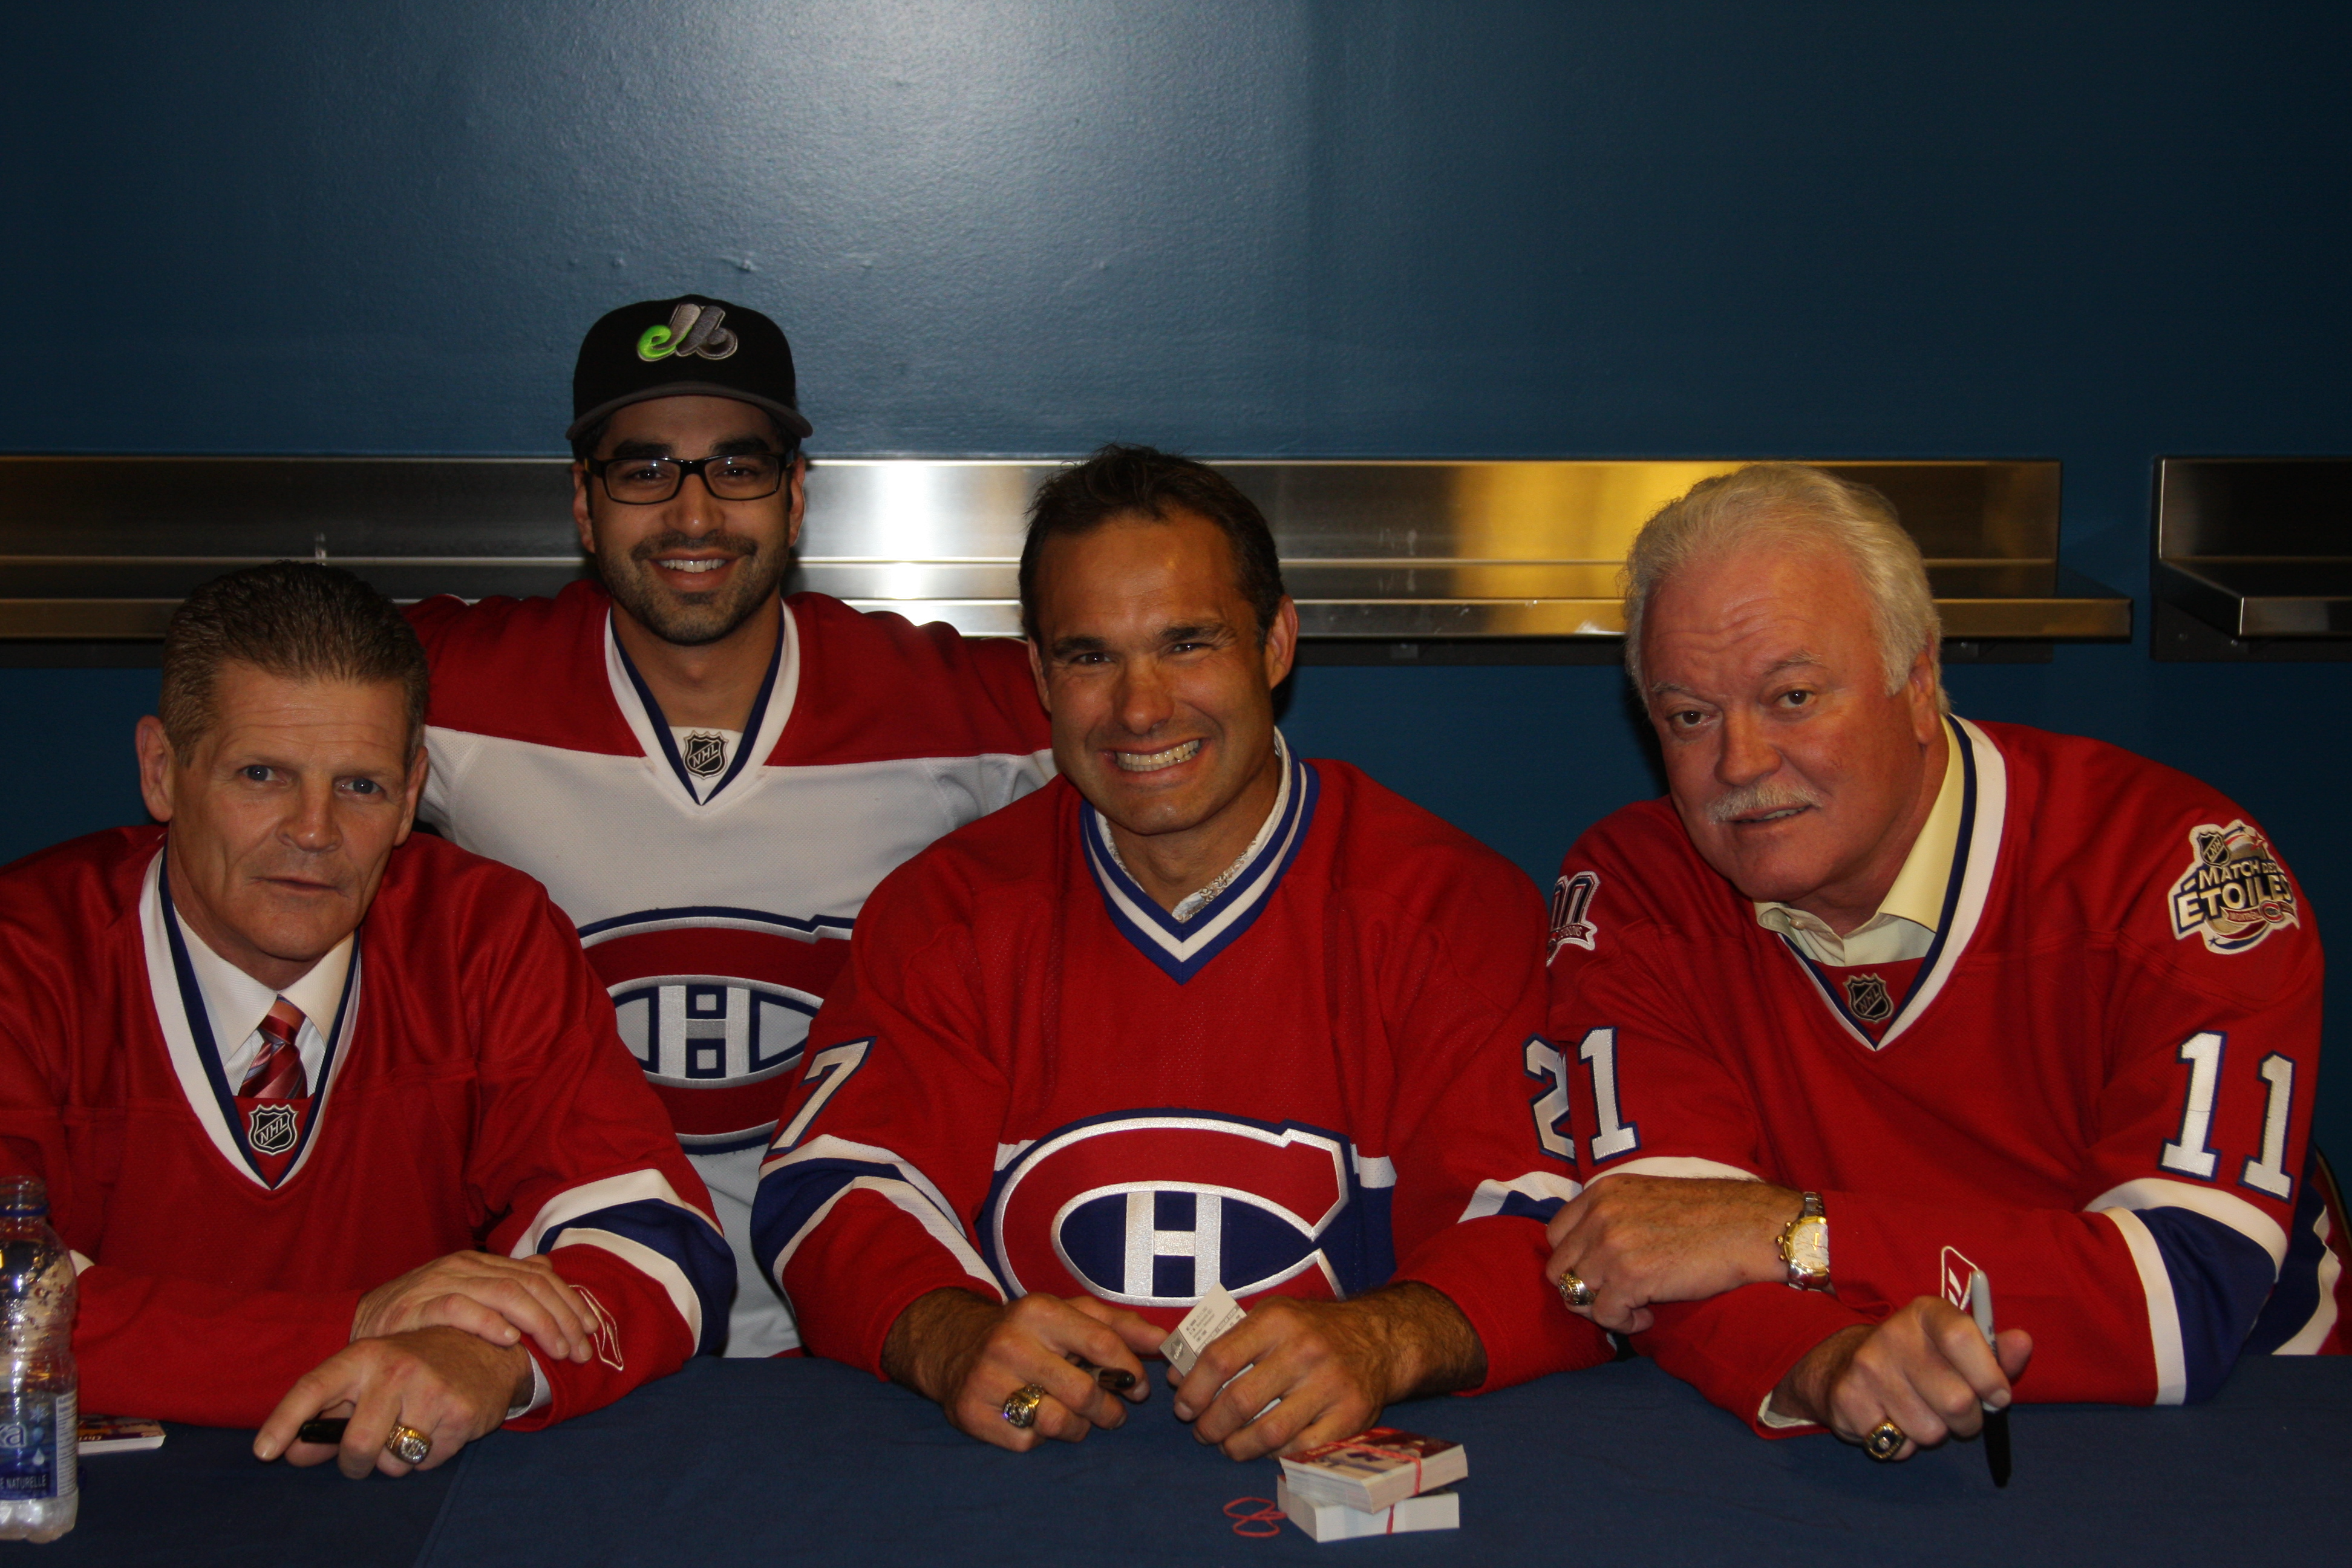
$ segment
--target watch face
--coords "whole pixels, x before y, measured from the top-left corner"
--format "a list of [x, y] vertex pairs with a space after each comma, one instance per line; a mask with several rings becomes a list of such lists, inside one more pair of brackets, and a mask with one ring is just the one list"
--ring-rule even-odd
[[1787, 1249], [1788, 1260], [1793, 1271], [1806, 1275], [1826, 1274], [1828, 1267], [1826, 1224], [1819, 1219], [1808, 1218], [1798, 1223], [1789, 1239]]

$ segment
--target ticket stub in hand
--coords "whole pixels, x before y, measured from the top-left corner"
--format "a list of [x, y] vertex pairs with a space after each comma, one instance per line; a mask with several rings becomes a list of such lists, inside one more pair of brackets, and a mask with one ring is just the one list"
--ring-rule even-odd
[[1160, 1346], [1162, 1356], [1182, 1376], [1189, 1376], [1200, 1355], [1217, 1339], [1244, 1320], [1246, 1313], [1221, 1285], [1204, 1295]]
[[1285, 1516], [1318, 1542], [1425, 1531], [1459, 1529], [1460, 1525], [1460, 1497], [1453, 1489], [1442, 1489], [1402, 1500], [1393, 1507], [1375, 1511], [1365, 1511], [1306, 1498], [1296, 1493], [1286, 1481], [1277, 1481], [1276, 1504]]
[[1373, 1427], [1352, 1437], [1324, 1444], [1280, 1461], [1286, 1484], [1302, 1499], [1336, 1503], [1370, 1512], [1386, 1509], [1407, 1498], [1459, 1481], [1467, 1476], [1466, 1454], [1459, 1444], [1386, 1427]]

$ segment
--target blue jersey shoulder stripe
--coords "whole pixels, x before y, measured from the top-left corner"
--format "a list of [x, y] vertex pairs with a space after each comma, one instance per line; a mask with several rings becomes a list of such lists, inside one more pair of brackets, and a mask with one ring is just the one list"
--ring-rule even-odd
[[2275, 1286], [2243, 1347], [2243, 1354], [2271, 1354], [2301, 1332], [2321, 1309], [2320, 1267], [2327, 1251], [2319, 1226], [2326, 1208], [2327, 1173], [2315, 1145], [2307, 1153], [2305, 1176], [2289, 1232], [2289, 1247]]
[[702, 1305], [703, 1324], [698, 1353], [716, 1353], [724, 1342], [737, 1275], [733, 1253], [707, 1220], [691, 1212], [652, 1198], [609, 1206], [569, 1218], [541, 1234], [538, 1248], [542, 1255], [553, 1248], [563, 1231], [578, 1228], [603, 1230], [637, 1243], [677, 1264]]
[[2160, 1250], [2173, 1292], [2181, 1338], [2186, 1402], [2195, 1402], [2212, 1395], [2226, 1376], [2272, 1290], [2275, 1277], [2271, 1257], [2260, 1245], [2240, 1232], [2208, 1216], [2184, 1208], [2166, 1206], [2136, 1211]]
[[781, 1164], [759, 1181], [751, 1224], [751, 1251], [763, 1272], [772, 1279], [778, 1257], [824, 1205], [859, 1178], [870, 1178], [905, 1184], [907, 1173], [897, 1164], [841, 1158], [820, 1158]]

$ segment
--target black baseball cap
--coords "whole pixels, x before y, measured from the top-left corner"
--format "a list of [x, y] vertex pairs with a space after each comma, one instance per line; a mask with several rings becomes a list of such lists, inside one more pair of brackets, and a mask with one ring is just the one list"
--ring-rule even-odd
[[623, 306], [601, 318], [585, 335], [576, 363], [573, 382], [574, 419], [564, 434], [569, 441], [621, 407], [656, 397], [713, 395], [749, 403], [770, 412], [795, 438], [810, 436], [813, 427], [796, 407], [796, 383], [790, 346], [781, 328], [757, 310], [697, 294]]

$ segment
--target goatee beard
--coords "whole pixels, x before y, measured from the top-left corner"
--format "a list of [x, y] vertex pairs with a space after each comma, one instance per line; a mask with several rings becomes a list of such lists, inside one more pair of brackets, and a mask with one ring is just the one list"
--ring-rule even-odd
[[[609, 563], [604, 556], [594, 557], [599, 576], [614, 599], [658, 638], [678, 647], [705, 647], [730, 636], [776, 597], [790, 563], [789, 551], [768, 556], [750, 541], [722, 534], [691, 541], [677, 535], [640, 544], [624, 563]], [[728, 551], [736, 558], [726, 590], [704, 595], [665, 594], [652, 580], [650, 562], [667, 552], [688, 548], [705, 551], [714, 547]]]

